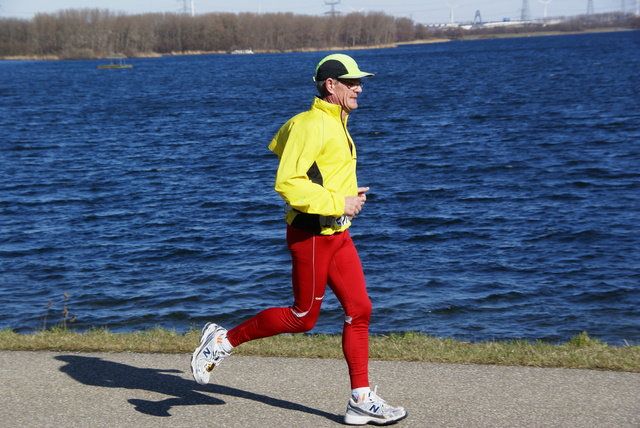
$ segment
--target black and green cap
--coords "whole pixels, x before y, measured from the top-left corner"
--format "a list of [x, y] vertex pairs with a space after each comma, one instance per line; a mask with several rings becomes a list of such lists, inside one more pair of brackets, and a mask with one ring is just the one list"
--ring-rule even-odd
[[316, 68], [316, 74], [314, 77], [314, 81], [323, 81], [329, 78], [357, 79], [361, 78], [374, 76], [374, 74], [361, 71], [358, 67], [357, 63], [350, 56], [342, 54], [333, 54], [326, 57], [319, 62]]

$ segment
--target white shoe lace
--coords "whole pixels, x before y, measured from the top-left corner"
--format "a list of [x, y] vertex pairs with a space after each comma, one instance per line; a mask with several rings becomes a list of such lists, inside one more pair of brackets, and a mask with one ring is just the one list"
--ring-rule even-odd
[[383, 399], [377, 395], [377, 384], [372, 392], [371, 390], [369, 397], [368, 403], [374, 403], [376, 407], [379, 407], [379, 410], [374, 413], [376, 413], [387, 416], [392, 414], [397, 411], [401, 410], [400, 406], [397, 408], [390, 405]]

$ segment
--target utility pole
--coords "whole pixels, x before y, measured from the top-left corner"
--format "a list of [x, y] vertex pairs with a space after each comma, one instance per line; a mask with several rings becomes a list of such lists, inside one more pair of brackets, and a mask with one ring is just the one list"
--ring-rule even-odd
[[521, 21], [526, 22], [530, 21], [530, 13], [529, 4], [528, 0], [523, 0], [521, 14]]
[[473, 27], [481, 27], [482, 25], [482, 20], [480, 10], [477, 10], [475, 14], [473, 23]]
[[181, 12], [185, 14], [189, 14], [189, 10], [192, 17], [196, 16], [195, 15], [195, 0], [190, 0], [190, 7], [189, 8], [188, 2], [189, 0], [178, 0], [178, 2], [181, 2], [183, 6], [182, 7]]
[[335, 10], [335, 5], [339, 4], [340, 2], [340, 0], [335, 0], [331, 1], [325, 1], [325, 4], [331, 7], [330, 11], [324, 13], [327, 15], [334, 17], [340, 14], [340, 12]]

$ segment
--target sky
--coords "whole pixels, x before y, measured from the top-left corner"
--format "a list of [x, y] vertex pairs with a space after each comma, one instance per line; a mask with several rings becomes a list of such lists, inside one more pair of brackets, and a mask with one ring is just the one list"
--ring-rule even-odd
[[[231, 1], [207, 0], [194, 0], [196, 14], [219, 12], [227, 12], [238, 13], [242, 12], [261, 13], [289, 12], [300, 14], [322, 16], [331, 9], [330, 3], [338, 3], [333, 6], [335, 10], [342, 13], [380, 11], [393, 16], [411, 18], [415, 23], [432, 24], [450, 22], [452, 9], [454, 23], [473, 22], [476, 11], [480, 11], [483, 22], [500, 21], [506, 18], [519, 20], [524, 2], [528, 2], [531, 19], [542, 18], [544, 13], [544, 6], [541, 0], [351, 0], [235, 0]], [[191, 0], [0, 0], [0, 17], [8, 17], [30, 19], [37, 13], [51, 13], [65, 9], [97, 8], [130, 14], [137, 14], [157, 12], [180, 12], [186, 4], [190, 11]], [[589, 0], [547, 0], [547, 17], [582, 15], [586, 13]], [[594, 13], [604, 13], [625, 10], [632, 13], [636, 10], [636, 2], [640, 0], [592, 0]]]

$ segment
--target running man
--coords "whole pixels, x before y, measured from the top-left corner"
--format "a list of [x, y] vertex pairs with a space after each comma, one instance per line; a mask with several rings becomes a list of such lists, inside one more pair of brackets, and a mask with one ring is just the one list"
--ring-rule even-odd
[[356, 148], [347, 130], [347, 120], [350, 113], [358, 107], [358, 96], [362, 91], [362, 78], [374, 75], [362, 71], [350, 56], [334, 53], [322, 59], [316, 68], [315, 80], [319, 94], [308, 111], [300, 113], [285, 123], [268, 146], [280, 159], [275, 181], [275, 191], [286, 201], [287, 243], [292, 259], [292, 280], [294, 301], [292, 306], [267, 309], [228, 331], [217, 324], [207, 323], [203, 328], [199, 345], [192, 355], [191, 365], [194, 378], [200, 384], [208, 383], [211, 371], [230, 355], [233, 348], [249, 341], [285, 333], [297, 333], [311, 330], [318, 319], [327, 283], [339, 300], [345, 313], [342, 345], [349, 372], [352, 391], [345, 414], [345, 423], [353, 425], [375, 424], [382, 425], [393, 423], [405, 418], [408, 412], [403, 408], [389, 405], [370, 389], [368, 362], [368, 330], [372, 307], [367, 291], [361, 262], [348, 230], [352, 220], [363, 208], [369, 187], [358, 187], [356, 175]]

